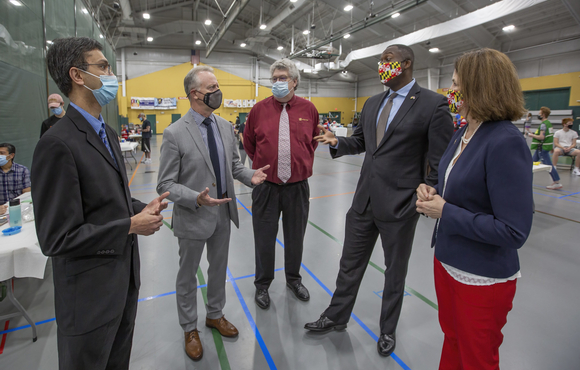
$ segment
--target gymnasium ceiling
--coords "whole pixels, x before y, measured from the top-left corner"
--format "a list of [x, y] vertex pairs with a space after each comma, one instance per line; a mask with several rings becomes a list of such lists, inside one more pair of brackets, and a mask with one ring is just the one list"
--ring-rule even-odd
[[[360, 55], [362, 49], [408, 35], [414, 35], [438, 25], [447, 31], [444, 35], [429, 39], [424, 37], [412, 45], [416, 57], [415, 70], [440, 67], [452, 62], [453, 58], [466, 51], [482, 47], [490, 47], [506, 52], [562, 43], [580, 39], [580, 0], [402, 0], [398, 1], [364, 0], [206, 0], [85, 0], [89, 9], [100, 24], [103, 32], [116, 49], [127, 47], [186, 49], [200, 50], [203, 55], [219, 52], [237, 53], [242, 56], [257, 57], [269, 62], [292, 53], [292, 36], [294, 32], [294, 55], [310, 46], [321, 46], [297, 56], [300, 68], [309, 78], [327, 78], [341, 71], [348, 71], [351, 77], [375, 74], [379, 55], [372, 53]], [[477, 11], [500, 3], [513, 3], [523, 8], [507, 15], [497, 16], [482, 23]], [[460, 27], [459, 18], [476, 26]], [[345, 63], [353, 51], [360, 56]], [[337, 39], [330, 44], [322, 45], [333, 37]], [[503, 30], [510, 25], [514, 26], [513, 30]], [[343, 10], [348, 5], [352, 5], [352, 10]], [[438, 48], [439, 52], [429, 52], [433, 48]], [[342, 36], [347, 33], [351, 34], [347, 39]], [[308, 69], [317, 70], [313, 75]], [[310, 35], [302, 34], [309, 29]], [[149, 14], [149, 19], [144, 18], [145, 13]], [[205, 25], [208, 18], [212, 24]], [[392, 17], [398, 11], [400, 16]]]

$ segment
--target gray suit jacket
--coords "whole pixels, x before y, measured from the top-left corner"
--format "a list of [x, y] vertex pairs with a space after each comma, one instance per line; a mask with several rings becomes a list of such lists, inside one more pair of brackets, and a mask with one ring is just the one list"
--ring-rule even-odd
[[[213, 198], [218, 198], [215, 176], [208, 151], [198, 126], [192, 115], [188, 110], [187, 114], [164, 130], [160, 156], [160, 164], [157, 189], [159, 194], [169, 191], [168, 199], [174, 202], [173, 215], [173, 230], [176, 237], [192, 239], [207, 239], [212, 235], [217, 223], [218, 207], [206, 207], [196, 208], [197, 197], [207, 186], [210, 190], [209, 195]], [[230, 218], [238, 228], [239, 222], [236, 198], [234, 186], [234, 178], [251, 187], [251, 179], [255, 171], [247, 168], [240, 162], [232, 125], [221, 117], [215, 116], [224, 147], [226, 167], [225, 171], [227, 195], [233, 200], [225, 205], [229, 208]]]

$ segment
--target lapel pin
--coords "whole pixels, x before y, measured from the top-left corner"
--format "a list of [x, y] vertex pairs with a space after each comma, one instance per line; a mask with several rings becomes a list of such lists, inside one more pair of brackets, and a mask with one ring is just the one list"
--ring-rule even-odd
[[411, 96], [410, 99], [413, 100], [415, 99], [415, 96]]

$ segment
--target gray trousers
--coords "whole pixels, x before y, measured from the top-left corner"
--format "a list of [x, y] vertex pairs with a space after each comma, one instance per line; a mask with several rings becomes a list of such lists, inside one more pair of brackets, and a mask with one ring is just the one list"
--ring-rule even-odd
[[178, 238], [180, 260], [176, 283], [176, 294], [179, 322], [185, 333], [197, 329], [197, 291], [198, 281], [196, 275], [205, 245], [207, 245], [207, 257], [209, 264], [207, 275], [207, 302], [206, 307], [207, 317], [211, 319], [217, 319], [223, 316], [223, 311], [226, 301], [225, 289], [230, 233], [231, 229], [228, 206], [218, 206], [218, 222], [212, 235], [207, 239], [203, 240]]
[[239, 149], [240, 158], [240, 162], [244, 165], [247, 157], [249, 164], [249, 166], [247, 167], [252, 168], [253, 163], [249, 156], [247, 156], [246, 151], [243, 149]]

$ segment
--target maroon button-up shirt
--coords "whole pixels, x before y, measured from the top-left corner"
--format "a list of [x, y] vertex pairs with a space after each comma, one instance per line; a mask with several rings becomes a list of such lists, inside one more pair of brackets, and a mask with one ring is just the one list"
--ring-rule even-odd
[[[257, 169], [269, 164], [271, 167], [265, 171], [268, 181], [275, 183], [283, 183], [278, 177], [278, 149], [279, 123], [283, 105], [272, 96], [257, 103], [248, 114], [243, 138], [244, 148], [247, 154], [253, 161], [253, 168]], [[287, 103], [286, 108], [288, 114], [290, 127], [291, 161], [291, 176], [287, 183], [291, 183], [304, 180], [311, 176], [315, 150], [318, 144], [313, 138], [319, 134], [318, 124], [319, 116], [314, 104], [308, 100], [295, 96]]]

